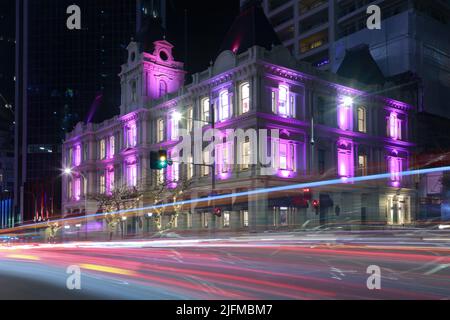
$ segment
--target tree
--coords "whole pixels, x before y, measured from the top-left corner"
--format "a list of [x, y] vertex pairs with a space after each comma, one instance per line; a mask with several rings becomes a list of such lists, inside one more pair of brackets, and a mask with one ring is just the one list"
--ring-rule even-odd
[[[182, 208], [182, 205], [174, 205], [171, 214], [169, 222], [163, 226], [162, 219], [163, 215], [167, 213], [167, 207], [160, 207], [160, 205], [166, 204], [175, 203], [181, 200], [185, 192], [191, 184], [191, 180], [185, 180], [181, 179], [180, 181], [171, 181], [165, 180], [164, 182], [151, 187], [146, 190], [137, 187], [131, 188], [125, 185], [114, 189], [110, 194], [104, 193], [90, 195], [89, 198], [97, 202], [99, 211], [104, 213], [106, 222], [108, 226], [109, 238], [111, 241], [114, 234], [122, 224], [122, 211], [136, 209], [139, 207], [141, 201], [143, 200], [147, 203], [154, 205], [152, 220], [158, 232], [163, 232], [174, 228], [175, 222]], [[145, 215], [143, 211], [141, 215]]]
[[[182, 209], [182, 205], [173, 205], [172, 207], [160, 206], [164, 204], [176, 203], [183, 199], [183, 196], [188, 189], [192, 182], [192, 180], [182, 179], [178, 181], [172, 181], [166, 180], [162, 183], [160, 183], [144, 193], [149, 203], [155, 206], [152, 213], [152, 219], [158, 232], [163, 232], [174, 228], [174, 224]], [[168, 212], [167, 208], [172, 208], [170, 219], [166, 225], [163, 225], [162, 220], [163, 215]]]
[[124, 185], [115, 188], [109, 193], [102, 193], [90, 195], [89, 198], [97, 202], [99, 211], [105, 214], [105, 219], [107, 223], [109, 234], [109, 240], [111, 240], [118, 227], [121, 226], [122, 219], [122, 215], [120, 212], [124, 210], [130, 210], [138, 207], [144, 193], [139, 188], [135, 187], [130, 188], [130, 187]]

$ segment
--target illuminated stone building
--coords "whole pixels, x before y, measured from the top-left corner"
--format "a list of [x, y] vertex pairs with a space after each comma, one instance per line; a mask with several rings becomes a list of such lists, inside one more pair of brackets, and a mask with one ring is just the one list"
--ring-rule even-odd
[[[258, 6], [249, 6], [243, 10], [227, 36], [223, 51], [207, 70], [194, 74], [191, 84], [184, 85], [183, 64], [173, 57], [171, 44], [162, 38], [154, 42], [152, 51], [144, 53], [138, 43], [132, 41], [128, 47], [128, 58], [120, 73], [122, 93], [121, 115], [99, 124], [79, 124], [66, 138], [63, 148], [63, 165], [74, 173], [69, 177], [65, 177], [63, 183], [63, 209], [66, 216], [98, 213], [98, 204], [87, 199], [85, 195], [109, 192], [122, 185], [148, 191], [166, 180], [175, 186], [183, 180], [193, 180], [183, 195], [185, 201], [211, 196], [213, 173], [216, 178], [215, 192], [219, 195], [230, 195], [228, 200], [183, 206], [173, 226], [179, 229], [206, 230], [210, 229], [251, 230], [281, 229], [348, 221], [364, 224], [373, 223], [396, 225], [414, 222], [415, 193], [411, 188], [410, 178], [400, 174], [411, 166], [410, 120], [416, 111], [408, 104], [371, 93], [371, 88], [355, 83], [351, 86], [338, 76], [317, 70], [294, 59], [275, 37], [261, 40], [250, 33], [266, 28], [269, 23]], [[224, 138], [215, 148], [215, 171], [204, 165], [212, 154], [203, 149], [210, 143], [203, 142], [200, 158], [192, 140], [192, 159], [181, 161], [181, 153], [175, 151], [182, 133], [205, 133], [211, 126], [211, 105], [215, 111], [215, 128]], [[152, 203], [147, 203], [144, 196], [136, 211], [128, 216], [126, 233], [141, 234], [152, 230]], [[150, 151], [167, 150], [173, 163], [166, 171], [150, 171]], [[290, 190], [275, 189], [271, 192], [246, 195], [247, 191], [284, 187], [315, 181], [314, 186]], [[226, 139], [231, 129], [244, 131], [243, 139]], [[356, 182], [352, 179], [382, 174], [384, 179]], [[215, 217], [212, 210], [218, 206], [222, 209], [221, 217]], [[254, 136], [248, 130], [256, 130], [259, 136], [256, 149]], [[250, 21], [262, 24], [239, 30]], [[163, 221], [168, 221], [173, 213], [168, 209]], [[262, 154], [271, 161], [262, 163]], [[267, 135], [261, 135], [262, 130], [269, 130]]]

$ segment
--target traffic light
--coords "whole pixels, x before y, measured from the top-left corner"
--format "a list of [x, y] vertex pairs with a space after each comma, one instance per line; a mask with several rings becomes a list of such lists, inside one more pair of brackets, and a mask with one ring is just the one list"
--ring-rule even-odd
[[318, 200], [314, 200], [312, 204], [316, 214], [317, 216], [319, 213], [320, 205], [320, 201]]
[[170, 161], [168, 159], [167, 151], [163, 150], [161, 150], [157, 152], [151, 152], [150, 157], [150, 166], [152, 170], [159, 170], [166, 169], [169, 164]]
[[219, 217], [219, 219], [222, 215], [222, 209], [220, 208], [214, 208], [213, 212], [215, 216]]

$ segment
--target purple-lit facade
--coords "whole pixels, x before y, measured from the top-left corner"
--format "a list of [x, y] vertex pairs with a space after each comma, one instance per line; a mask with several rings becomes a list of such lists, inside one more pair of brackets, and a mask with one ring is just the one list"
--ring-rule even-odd
[[[129, 56], [121, 71], [122, 95], [121, 115], [100, 124], [79, 125], [65, 138], [63, 166], [71, 166], [74, 172], [82, 172], [87, 179], [85, 190], [81, 181], [79, 193], [77, 175], [63, 178], [63, 205], [66, 215], [85, 212], [85, 195], [110, 191], [116, 186], [129, 186], [149, 190], [164, 179], [174, 188], [181, 179], [193, 180], [188, 192], [190, 198], [206, 197], [211, 191], [211, 174], [217, 177], [217, 194], [224, 194], [304, 182], [342, 178], [342, 184], [312, 190], [314, 199], [332, 199], [332, 203], [322, 204], [318, 216], [312, 206], [306, 207], [291, 200], [302, 195], [302, 190], [281, 195], [259, 195], [253, 198], [234, 200], [223, 208], [227, 218], [213, 219], [210, 209], [195, 207], [178, 214], [176, 226], [181, 229], [208, 229], [215, 223], [217, 228], [237, 230], [246, 229], [298, 228], [310, 221], [309, 226], [331, 222], [349, 220], [387, 224], [407, 224], [412, 222], [416, 197], [409, 178], [402, 178], [399, 172], [409, 169], [411, 150], [409, 122], [415, 111], [410, 105], [367, 93], [373, 88], [350, 88], [334, 75], [319, 72], [297, 63], [283, 47], [275, 47], [270, 51], [256, 46], [239, 55], [229, 51], [223, 52], [207, 70], [193, 75], [193, 83], [184, 86], [183, 64], [174, 60], [172, 54], [172, 45], [165, 41], [157, 41], [153, 53], [139, 53], [137, 43], [132, 42], [128, 48]], [[195, 131], [193, 120], [203, 121], [203, 130], [209, 129], [209, 104], [215, 107], [216, 122], [215, 127], [222, 132], [233, 129], [279, 130], [278, 138], [267, 137], [267, 153], [271, 160], [272, 174], [268, 174], [264, 165], [250, 160], [258, 157], [252, 154], [247, 139], [228, 141], [224, 133], [224, 143], [217, 145], [215, 173], [209, 168], [179, 162], [174, 149], [178, 143], [181, 130]], [[150, 170], [150, 152], [162, 149], [168, 151], [175, 164], [162, 173]], [[135, 219], [128, 219], [129, 230], [138, 233], [148, 230], [146, 212], [137, 212]], [[390, 172], [390, 179], [359, 184], [348, 183], [347, 178]], [[88, 213], [96, 213], [96, 203], [88, 202]], [[71, 161], [71, 156], [79, 154], [81, 161]], [[208, 156], [204, 154], [203, 163], [208, 163]], [[144, 195], [141, 205], [148, 206]]]

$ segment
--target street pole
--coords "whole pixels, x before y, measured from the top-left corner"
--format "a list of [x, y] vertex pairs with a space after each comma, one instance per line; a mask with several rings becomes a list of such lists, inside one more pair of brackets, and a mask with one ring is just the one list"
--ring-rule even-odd
[[[214, 142], [214, 150], [213, 152], [214, 156], [214, 160], [212, 164], [212, 196], [214, 197], [216, 194], [216, 167], [215, 162], [216, 164], [216, 158], [215, 160], [216, 155], [215, 140]], [[211, 104], [210, 112], [211, 116], [211, 125], [213, 132], [214, 140], [215, 138], [214, 132], [215, 128], [215, 111], [214, 104]], [[213, 225], [212, 232], [214, 237], [215, 235], [216, 221], [216, 216], [214, 212], [215, 207], [214, 206], [215, 202], [213, 198], [212, 203], [213, 211], [212, 215], [213, 219], [212, 220]]]

